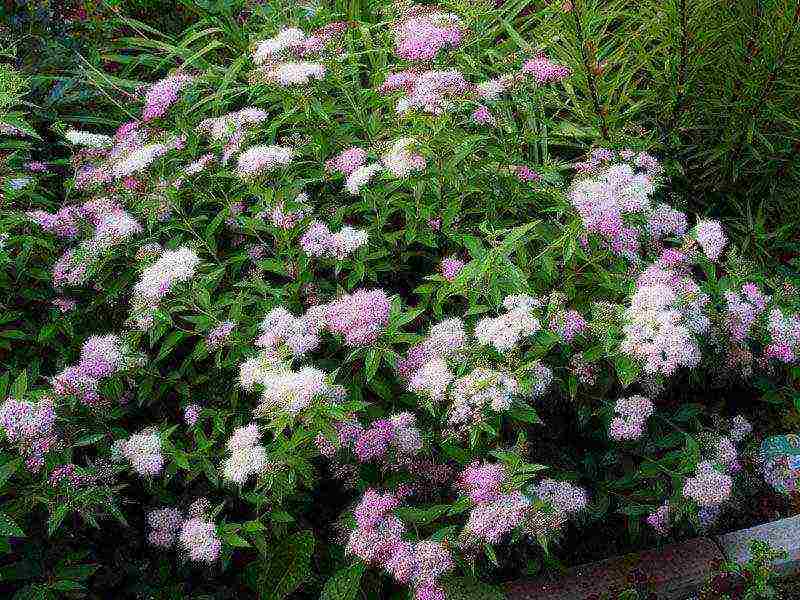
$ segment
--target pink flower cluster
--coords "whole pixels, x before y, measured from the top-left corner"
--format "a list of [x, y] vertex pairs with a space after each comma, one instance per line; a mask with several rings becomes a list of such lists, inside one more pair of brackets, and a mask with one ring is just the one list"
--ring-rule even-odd
[[654, 411], [654, 404], [646, 397], [636, 395], [628, 398], [621, 398], [617, 400], [614, 410], [616, 415], [612, 420], [609, 426], [609, 438], [619, 441], [629, 441], [639, 439], [642, 435], [647, 421]]
[[87, 474], [77, 465], [70, 463], [71, 464], [60, 465], [53, 470], [48, 478], [48, 482], [52, 487], [59, 488], [59, 487], [73, 489], [91, 484], [95, 478]]
[[457, 257], [453, 256], [450, 256], [443, 259], [440, 265], [440, 271], [442, 275], [447, 281], [452, 282], [456, 278], [463, 268], [465, 264], [464, 261]]
[[295, 371], [281, 367], [264, 371], [260, 382], [263, 387], [260, 404], [256, 408], [253, 414], [257, 417], [265, 417], [278, 412], [283, 414], [296, 415], [310, 406], [316, 400], [329, 400], [338, 397], [339, 389], [329, 385], [326, 374], [322, 371], [313, 367], [307, 366]]
[[492, 502], [501, 496], [502, 487], [506, 480], [506, 470], [503, 464], [474, 461], [459, 475], [456, 485], [458, 489], [468, 495], [471, 500], [476, 504]]
[[177, 101], [179, 92], [194, 81], [193, 77], [184, 73], [176, 73], [157, 82], [149, 87], [145, 95], [145, 104], [142, 114], [142, 121], [147, 122], [163, 116], [172, 105]]
[[379, 161], [367, 164], [367, 153], [362, 149], [355, 147], [351, 147], [325, 162], [325, 167], [328, 172], [346, 175], [345, 187], [351, 195], [358, 195], [369, 181], [380, 172], [387, 171], [399, 178], [405, 178], [426, 168], [427, 163], [424, 157], [414, 151], [417, 144], [416, 138], [406, 137], [397, 139]]
[[64, 207], [53, 214], [40, 210], [27, 213], [28, 217], [50, 233], [69, 239], [78, 238], [79, 232], [94, 228], [93, 235], [80, 243], [76, 248], [68, 249], [55, 264], [53, 270], [53, 281], [55, 286], [76, 285], [83, 283], [91, 266], [109, 249], [124, 242], [143, 231], [142, 227], [135, 219], [113, 200], [106, 198], [86, 201], [82, 205]]
[[587, 329], [588, 325], [583, 316], [577, 311], [573, 309], [562, 309], [553, 314], [550, 320], [550, 329], [552, 330], [568, 344], [577, 336], [583, 333]]
[[204, 516], [198, 516], [186, 520], [181, 527], [178, 537], [179, 546], [186, 554], [190, 561], [210, 564], [216, 562], [219, 557], [222, 547], [222, 542], [216, 532], [216, 525]]
[[359, 461], [363, 462], [385, 461], [390, 449], [394, 449], [399, 454], [408, 455], [418, 452], [422, 447], [422, 436], [416, 425], [416, 418], [411, 412], [404, 412], [387, 419], [380, 419], [372, 423], [370, 427], [359, 434], [353, 444], [353, 449]]
[[406, 529], [402, 521], [390, 512], [399, 506], [400, 501], [396, 494], [389, 492], [382, 494], [373, 489], [368, 489], [354, 512], [357, 525], [350, 535], [346, 550], [370, 565], [378, 566], [390, 574], [400, 583], [412, 585], [415, 600], [445, 600], [445, 595], [439, 583], [440, 578], [455, 567], [451, 554], [442, 542], [430, 541], [409, 542], [403, 539]]
[[410, 348], [407, 353], [406, 357], [398, 362], [398, 373], [407, 381], [410, 390], [424, 394], [436, 403], [444, 399], [449, 385], [455, 377], [446, 361], [459, 354], [465, 345], [467, 338], [463, 322], [459, 318], [454, 318], [443, 321], [432, 327], [427, 338], [419, 344]]
[[347, 23], [333, 22], [307, 36], [302, 30], [295, 28], [287, 28], [282, 30], [272, 38], [260, 42], [255, 46], [253, 58], [258, 68], [253, 75], [256, 80], [263, 80], [286, 86], [306, 84], [312, 79], [322, 79], [327, 71], [321, 62], [299, 61], [295, 59], [309, 57], [320, 54], [328, 43], [343, 34], [347, 27]]
[[714, 468], [710, 462], [705, 461], [698, 464], [696, 469], [695, 476], [685, 479], [683, 490], [683, 496], [696, 502], [699, 507], [715, 507], [724, 503], [730, 496], [732, 489], [732, 479], [727, 475], [720, 472]]
[[165, 461], [162, 451], [162, 443], [160, 435], [156, 429], [149, 428], [132, 435], [127, 440], [119, 440], [115, 445], [115, 450], [120, 458], [128, 462], [137, 473], [144, 477], [154, 477], [159, 475], [163, 469]]
[[285, 146], [267, 145], [252, 146], [239, 155], [237, 163], [236, 172], [238, 176], [244, 179], [255, 178], [287, 165], [291, 163], [294, 157], [294, 151], [290, 148]]
[[280, 305], [272, 309], [266, 316], [260, 325], [261, 335], [255, 340], [255, 345], [263, 349], [268, 353], [276, 357], [287, 351], [295, 357], [299, 357], [318, 348], [320, 344], [320, 334], [324, 326], [323, 308], [313, 307], [304, 315], [297, 318]]
[[342, 261], [358, 249], [365, 246], [368, 240], [368, 235], [366, 231], [358, 230], [345, 225], [340, 231], [334, 234], [323, 222], [316, 220], [310, 223], [308, 228], [301, 238], [300, 243], [302, 250], [309, 256], [319, 258], [324, 257]]
[[471, 510], [462, 535], [467, 545], [476, 545], [484, 543], [497, 544], [508, 534], [523, 524], [531, 506], [530, 500], [520, 491], [513, 491], [498, 496], [490, 501], [480, 502]]
[[223, 321], [209, 332], [206, 338], [206, 346], [211, 351], [216, 350], [224, 346], [228, 341], [236, 325], [233, 321]]
[[184, 421], [188, 426], [192, 427], [197, 424], [201, 414], [202, 410], [201, 406], [195, 403], [187, 405], [184, 409]]
[[441, 50], [461, 46], [464, 34], [460, 19], [452, 13], [439, 12], [436, 8], [415, 5], [394, 25], [393, 30], [395, 41], [395, 54], [401, 59], [424, 62], [432, 61]]
[[526, 183], [532, 183], [537, 182], [541, 180], [541, 175], [526, 165], [519, 165], [514, 168], [514, 174], [521, 182]]
[[57, 433], [55, 425], [56, 417], [53, 400], [48, 397], [43, 397], [36, 402], [26, 401], [9, 398], [0, 405], [0, 426], [9, 442], [17, 446], [26, 463], [27, 468], [33, 471], [39, 471], [44, 464], [45, 455], [52, 449], [57, 448], [60, 444], [60, 439]]
[[740, 292], [726, 291], [724, 295], [726, 303], [725, 310], [727, 328], [735, 342], [743, 342], [750, 333], [752, 327], [758, 317], [765, 311], [769, 297], [763, 295], [756, 284], [748, 283], [743, 285]]
[[147, 513], [148, 542], [155, 547], [165, 549], [173, 547], [176, 543], [191, 561], [210, 564], [215, 562], [219, 557], [222, 547], [222, 543], [216, 532], [216, 526], [207, 518], [206, 513], [209, 507], [207, 500], [201, 499], [191, 505], [188, 516], [177, 508], [167, 507], [152, 510]]
[[390, 300], [382, 289], [366, 290], [362, 289], [343, 296], [326, 306], [325, 317], [327, 328], [332, 332], [343, 336], [347, 345], [352, 346], [365, 346], [374, 343], [388, 323], [390, 310]]
[[127, 361], [126, 357], [127, 351], [117, 335], [110, 334], [105, 336], [91, 336], [84, 342], [78, 363], [68, 367], [52, 379], [53, 393], [60, 397], [71, 396], [76, 398], [87, 405], [94, 405], [100, 402], [100, 397], [98, 389], [100, 381], [126, 368]]
[[71, 205], [60, 208], [56, 213], [50, 213], [40, 210], [26, 212], [29, 219], [40, 226], [44, 231], [62, 238], [71, 239], [78, 237], [80, 224], [83, 218], [80, 207]]
[[284, 28], [273, 37], [257, 43], [255, 47], [254, 56], [255, 63], [259, 65], [272, 62], [281, 57], [288, 57], [301, 58], [319, 54], [328, 43], [340, 36], [347, 30], [348, 24], [344, 22], [331, 22], [308, 35], [298, 28]]
[[800, 315], [796, 314], [787, 316], [779, 308], [775, 307], [770, 311], [767, 324], [770, 340], [769, 344], [765, 350], [765, 355], [787, 364], [797, 361], [800, 354]]
[[385, 94], [401, 90], [405, 92], [404, 96], [399, 99], [396, 105], [396, 112], [400, 114], [416, 110], [436, 115], [442, 114], [451, 108], [453, 99], [464, 97], [472, 88], [457, 69], [446, 70], [425, 71], [407, 70], [390, 74], [379, 89], [380, 93]]
[[[155, 160], [174, 150], [180, 150], [185, 146], [186, 136], [152, 130], [145, 127], [138, 121], [132, 121], [119, 127], [113, 138], [77, 131], [67, 132], [72, 134], [70, 141], [80, 144], [88, 142], [92, 145], [91, 149], [72, 156], [75, 169], [75, 187], [81, 191], [101, 186], [111, 186], [115, 181], [121, 181], [125, 189], [138, 189], [142, 183], [132, 176], [148, 169]], [[97, 137], [107, 139], [107, 143], [97, 145]]]
[[740, 443], [752, 432], [753, 428], [752, 424], [742, 415], [737, 415], [731, 420], [730, 438], [736, 443]]
[[670, 522], [669, 524], [670, 516], [670, 507], [668, 502], [666, 502], [653, 512], [649, 514], [646, 520], [647, 524], [651, 526], [659, 535], [665, 535], [669, 532]]
[[637, 289], [624, 313], [625, 323], [623, 329], [624, 338], [620, 349], [641, 362], [646, 373], [670, 376], [682, 367], [693, 368], [699, 364], [701, 355], [695, 335], [704, 332], [708, 327], [708, 319], [702, 309], [708, 300], [707, 296], [699, 295], [693, 290], [694, 303], [681, 305], [681, 286], [696, 285], [690, 280], [673, 271], [654, 265], [654, 269], [647, 270], [637, 281]]
[[477, 323], [475, 330], [475, 336], [480, 345], [492, 345], [498, 352], [507, 352], [518, 345], [521, 340], [534, 334], [541, 328], [541, 323], [534, 311], [538, 306], [538, 302], [535, 298], [525, 295], [511, 295], [504, 300], [504, 306], [507, 312], [497, 317], [486, 317]]
[[721, 225], [718, 221], [705, 219], [700, 219], [694, 230], [694, 234], [697, 241], [703, 251], [710, 260], [715, 262], [719, 259], [727, 243], [727, 238], [724, 233]]
[[285, 230], [290, 230], [302, 220], [309, 212], [308, 206], [309, 198], [306, 193], [299, 193], [295, 198], [293, 202], [294, 210], [288, 210], [283, 202], [277, 202], [269, 214], [269, 220], [274, 227]]
[[389, 151], [382, 156], [382, 162], [385, 168], [396, 177], [400, 178], [404, 178], [416, 172], [420, 172], [426, 168], [426, 161], [423, 156], [413, 151], [413, 148], [418, 144], [414, 138], [404, 137], [395, 141]]
[[[653, 177], [646, 172], [637, 173], [631, 165], [623, 163], [607, 165], [591, 176], [577, 181], [569, 191], [570, 200], [580, 216], [587, 231], [597, 234], [609, 245], [614, 252], [632, 259], [637, 257], [643, 233], [663, 237], [669, 235], [682, 235], [685, 231], [685, 217], [663, 205], [654, 205], [652, 197], [655, 187]], [[629, 220], [635, 215], [640, 215], [648, 223], [642, 228]]]
[[481, 125], [493, 125], [497, 123], [495, 118], [487, 106], [483, 105], [479, 105], [472, 113], [472, 118], [475, 123]]
[[519, 386], [517, 382], [512, 376], [502, 372], [483, 367], [477, 367], [463, 377], [457, 379], [453, 382], [450, 394], [453, 401], [448, 416], [448, 424], [455, 427], [462, 427], [483, 421], [485, 411], [501, 412], [506, 411], [511, 407], [513, 397], [519, 392]]
[[521, 69], [524, 74], [532, 76], [536, 83], [541, 84], [546, 84], [558, 82], [570, 76], [571, 71], [568, 67], [555, 63], [542, 54], [528, 60], [523, 64]]
[[333, 158], [326, 161], [325, 166], [326, 170], [333, 173], [337, 172], [342, 174], [348, 176], [360, 167], [365, 165], [367, 157], [367, 152], [358, 147], [354, 146], [346, 149]]
[[534, 488], [534, 492], [538, 499], [551, 505], [555, 510], [570, 514], [574, 514], [585, 510], [588, 504], [588, 496], [585, 490], [566, 481], [561, 481], [545, 478]]
[[148, 529], [147, 539], [149, 544], [156, 547], [165, 549], [174, 546], [179, 532], [182, 525], [185, 521], [185, 517], [178, 508], [165, 507], [165, 508], [151, 510], [147, 513], [146, 518]]
[[237, 111], [228, 113], [219, 117], [203, 119], [197, 127], [198, 132], [205, 134], [212, 140], [228, 142], [234, 138], [243, 135], [243, 130], [252, 126], [263, 122], [267, 119], [268, 115], [264, 110], [252, 107], [248, 107]]

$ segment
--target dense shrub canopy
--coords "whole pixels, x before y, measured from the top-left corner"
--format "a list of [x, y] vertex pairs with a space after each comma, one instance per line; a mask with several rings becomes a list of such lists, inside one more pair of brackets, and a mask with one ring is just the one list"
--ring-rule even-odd
[[[681, 177], [677, 162], [659, 159], [644, 131], [635, 136], [625, 113], [607, 114], [592, 78], [615, 67], [602, 66], [579, 45], [514, 29], [522, 7], [374, 3], [368, 15], [287, 4], [250, 6], [237, 15], [212, 10], [174, 44], [137, 21], [114, 58], [126, 71], [97, 73], [103, 114], [82, 123], [48, 122], [49, 131], [32, 126], [23, 104], [26, 82], [13, 68], [1, 70], [0, 132], [6, 137], [0, 282], [8, 292], [0, 331], [3, 536], [49, 535], [66, 549], [55, 568], [47, 551], [25, 546], [26, 560], [16, 566], [25, 592], [56, 593], [41, 581], [134, 591], [142, 597], [229, 596], [241, 585], [262, 597], [389, 597], [389, 589], [422, 600], [492, 591], [487, 582], [537, 571], [570, 550], [569, 536], [600, 527], [653, 541], [712, 527], [758, 487], [746, 457], [754, 436], [770, 426], [747, 402], [726, 402], [726, 396], [768, 390], [768, 398], [784, 402], [800, 358], [798, 279], [764, 266], [739, 250], [730, 230], [700, 213], [672, 182]], [[542, 32], [550, 19], [595, 27], [583, 2], [542, 9]], [[771, 465], [764, 473], [771, 484], [788, 486], [782, 465]], [[33, 160], [46, 145], [67, 158], [52, 161]], [[20, 574], [18, 565], [43, 564], [41, 573]], [[157, 576], [135, 576], [160, 563]]]

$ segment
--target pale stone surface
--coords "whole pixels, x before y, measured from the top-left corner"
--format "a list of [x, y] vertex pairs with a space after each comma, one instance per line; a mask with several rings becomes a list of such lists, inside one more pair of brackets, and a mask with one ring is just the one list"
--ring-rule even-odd
[[615, 558], [570, 569], [562, 578], [554, 581], [546, 580], [515, 582], [506, 586], [507, 600], [583, 600], [592, 593], [612, 593], [627, 586], [632, 571], [642, 572], [654, 584], [659, 597], [665, 600], [683, 600], [697, 591], [714, 567], [725, 559], [718, 546], [710, 539], [700, 538], [669, 546], [661, 550], [647, 551]]
[[785, 550], [789, 555], [786, 560], [776, 561], [775, 566], [780, 573], [793, 573], [800, 570], [800, 515], [750, 528], [733, 532], [717, 537], [717, 541], [727, 557], [740, 563], [746, 562], [750, 558], [749, 545], [750, 540], [757, 539], [767, 542], [774, 548]]

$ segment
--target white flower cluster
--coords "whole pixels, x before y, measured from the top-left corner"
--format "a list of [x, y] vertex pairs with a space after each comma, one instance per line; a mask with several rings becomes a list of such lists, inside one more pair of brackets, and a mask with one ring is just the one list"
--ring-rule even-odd
[[242, 485], [252, 476], [262, 472], [268, 463], [266, 449], [258, 443], [261, 439], [256, 424], [236, 428], [225, 446], [229, 454], [222, 464], [222, 473], [224, 478], [231, 483]]
[[366, 231], [355, 229], [349, 226], [344, 226], [338, 233], [332, 233], [326, 224], [316, 220], [310, 224], [300, 241], [301, 248], [309, 256], [318, 258], [323, 257], [341, 260], [346, 258], [358, 249], [366, 245], [368, 240], [368, 235]]
[[670, 376], [682, 367], [693, 368], [699, 364], [701, 355], [695, 336], [679, 306], [677, 294], [673, 288], [663, 283], [652, 283], [638, 288], [631, 299], [631, 303], [624, 313], [625, 324], [623, 329], [624, 337], [620, 349], [640, 361], [646, 373]]
[[475, 330], [475, 335], [480, 345], [492, 345], [500, 352], [506, 352], [517, 346], [521, 339], [535, 334], [540, 328], [540, 321], [534, 316], [533, 309], [538, 306], [536, 299], [527, 295], [508, 296], [504, 302], [507, 312], [497, 317], [486, 317], [477, 324]]
[[[405, 358], [398, 362], [398, 372], [406, 381], [409, 389], [436, 403], [449, 402], [448, 424], [457, 429], [482, 420], [485, 411], [502, 412], [510, 408], [514, 396], [520, 394], [523, 388], [514, 376], [502, 370], [478, 365], [462, 378], [456, 378], [452, 364], [463, 365], [470, 355], [482, 346], [491, 345], [503, 352], [513, 349], [525, 337], [531, 335], [540, 329], [540, 322], [533, 312], [540, 304], [535, 298], [525, 295], [515, 295], [505, 298], [504, 305], [508, 312], [498, 317], [486, 317], [477, 324], [473, 340], [468, 336], [460, 319], [448, 319], [431, 328], [430, 334], [423, 342], [409, 349]], [[543, 395], [553, 381], [553, 374], [549, 368], [537, 361], [526, 366], [526, 391], [536, 397]]]
[[273, 171], [279, 167], [289, 165], [294, 157], [294, 151], [290, 148], [285, 146], [271, 145], [261, 145], [251, 147], [239, 154], [236, 171], [240, 177], [245, 179], [261, 175]]
[[304, 85], [313, 80], [322, 80], [326, 73], [325, 66], [320, 62], [300, 60], [286, 60], [293, 58], [307, 55], [311, 49], [309, 45], [309, 39], [302, 30], [295, 28], [288, 28], [281, 31], [274, 37], [260, 42], [256, 45], [253, 55], [254, 62], [259, 68], [255, 74], [264, 80], [284, 86]]
[[261, 109], [249, 107], [237, 111], [228, 113], [219, 117], [203, 119], [198, 126], [198, 131], [207, 135], [213, 140], [218, 141], [227, 141], [235, 134], [245, 127], [257, 124], [266, 120], [268, 116], [267, 112]]
[[311, 307], [306, 314], [300, 317], [296, 317], [279, 305], [270, 311], [260, 325], [261, 334], [255, 341], [256, 346], [263, 349], [268, 355], [280, 358], [289, 354], [295, 357], [299, 357], [318, 348], [321, 342], [320, 334], [324, 326], [324, 307]]
[[473, 370], [467, 375], [455, 381], [452, 386], [451, 395], [453, 401], [448, 418], [448, 424], [455, 426], [469, 424], [482, 420], [484, 410], [489, 409], [495, 412], [504, 412], [510, 408], [513, 397], [518, 391], [518, 383], [513, 377], [495, 370], [479, 367]]
[[94, 148], [110, 148], [113, 144], [113, 138], [107, 135], [99, 134], [72, 129], [65, 131], [65, 137], [72, 145], [84, 146]]
[[176, 284], [187, 281], [193, 277], [200, 260], [196, 253], [187, 247], [182, 247], [175, 250], [165, 250], [154, 264], [146, 269], [135, 286], [131, 300], [132, 318], [139, 328], [146, 329], [152, 324], [153, 314], [161, 300]]

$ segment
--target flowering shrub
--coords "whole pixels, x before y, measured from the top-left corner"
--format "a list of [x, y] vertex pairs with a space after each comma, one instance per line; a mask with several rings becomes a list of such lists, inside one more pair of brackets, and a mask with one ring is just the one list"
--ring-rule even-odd
[[[739, 454], [752, 428], [743, 416], [722, 419], [707, 394], [712, 385], [743, 385], [757, 377], [783, 381], [800, 357], [800, 306], [793, 283], [747, 267], [719, 222], [685, 213], [671, 203], [668, 172], [657, 158], [640, 149], [596, 147], [576, 161], [575, 139], [550, 153], [541, 136], [558, 129], [558, 107], [569, 99], [571, 69], [540, 48], [498, 57], [487, 51], [496, 14], [488, 7], [441, 7], [393, 6], [380, 28], [337, 20], [323, 10], [307, 18], [255, 17], [238, 27], [249, 53], [203, 51], [160, 79], [139, 86], [135, 115], [108, 128], [56, 129], [72, 156], [63, 198], [54, 201], [31, 191], [4, 199], [13, 212], [3, 256], [4, 281], [31, 285], [56, 308], [40, 332], [23, 324], [0, 335], [29, 345], [2, 380], [0, 416], [8, 475], [31, 489], [47, 488], [47, 517], [25, 504], [9, 517], [8, 536], [44, 520], [51, 535], [68, 526], [67, 516], [124, 523], [158, 555], [174, 548], [176, 562], [210, 573], [231, 572], [264, 597], [284, 598], [305, 584], [328, 598], [355, 597], [367, 567], [422, 600], [440, 600], [472, 574], [524, 551], [550, 554], [567, 531], [621, 515], [633, 533], [645, 522], [657, 537], [711, 526], [729, 505], [743, 471]], [[311, 563], [323, 540], [326, 581], [314, 582]], [[36, 254], [36, 271], [24, 261]]]

